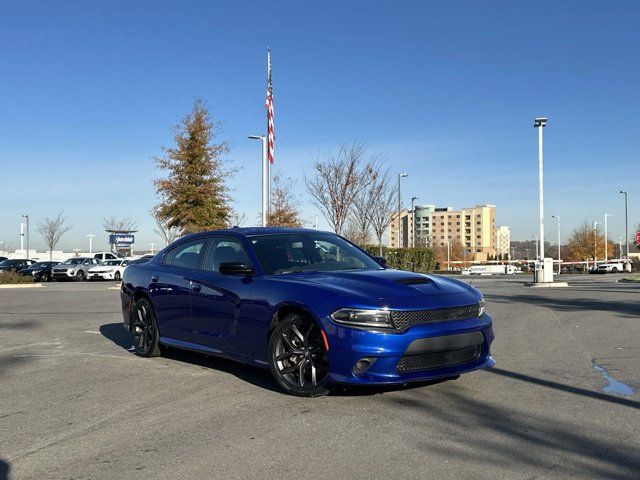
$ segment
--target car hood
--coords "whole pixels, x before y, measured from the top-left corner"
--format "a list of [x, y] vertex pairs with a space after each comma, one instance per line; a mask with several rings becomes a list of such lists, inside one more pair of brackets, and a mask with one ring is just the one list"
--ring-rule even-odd
[[464, 296], [471, 294], [470, 299], [481, 296], [474, 288], [464, 282], [436, 275], [428, 275], [398, 270], [377, 270], [340, 271], [326, 272], [300, 273], [283, 275], [277, 278], [287, 282], [301, 283], [320, 286], [345, 295], [353, 295], [384, 300], [400, 298], [460, 294]]

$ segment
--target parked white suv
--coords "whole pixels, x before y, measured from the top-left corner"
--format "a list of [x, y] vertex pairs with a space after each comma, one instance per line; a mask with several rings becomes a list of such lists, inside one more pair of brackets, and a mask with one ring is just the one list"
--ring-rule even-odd
[[53, 267], [51, 278], [58, 281], [61, 280], [75, 280], [82, 281], [86, 279], [86, 276], [89, 269], [97, 265], [99, 262], [96, 258], [80, 257], [73, 257]]
[[118, 281], [121, 280], [124, 269], [129, 264], [129, 260], [123, 259], [113, 259], [109, 260], [106, 260], [102, 262], [88, 271], [87, 279], [90, 280], [95, 279], [114, 280]]
[[625, 262], [621, 260], [617, 260], [613, 261], [610, 261], [603, 263], [598, 264], [596, 268], [596, 273], [616, 273], [625, 271]]

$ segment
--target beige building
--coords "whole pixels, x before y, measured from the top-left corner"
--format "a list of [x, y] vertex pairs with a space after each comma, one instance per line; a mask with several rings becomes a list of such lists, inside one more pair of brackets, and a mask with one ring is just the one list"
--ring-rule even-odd
[[[420, 241], [416, 243], [416, 247], [424, 241], [429, 247], [446, 247], [448, 243], [459, 242], [469, 258], [475, 261], [485, 261], [496, 255], [495, 220], [495, 205], [480, 205], [453, 211], [452, 207], [440, 208], [434, 208], [429, 212], [428, 223], [422, 218], [420, 223], [422, 236], [415, 235]], [[402, 210], [400, 217], [400, 242], [398, 242], [398, 227], [397, 214], [393, 217], [390, 227], [389, 244], [390, 248], [406, 247], [412, 245], [414, 232], [413, 227], [413, 214], [407, 210]]]
[[508, 259], [510, 252], [510, 230], [508, 226], [497, 226], [495, 228], [496, 250], [501, 259]]

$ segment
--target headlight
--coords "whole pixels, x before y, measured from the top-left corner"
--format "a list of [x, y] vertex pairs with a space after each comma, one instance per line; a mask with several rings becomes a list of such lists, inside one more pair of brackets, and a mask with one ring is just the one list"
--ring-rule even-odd
[[485, 300], [486, 299], [482, 298], [479, 303], [479, 306], [478, 317], [482, 316], [484, 314], [485, 306]]
[[391, 312], [387, 310], [377, 309], [372, 310], [364, 309], [358, 309], [344, 308], [336, 311], [331, 314], [331, 319], [337, 323], [344, 325], [359, 327], [390, 328], [394, 328], [391, 319]]

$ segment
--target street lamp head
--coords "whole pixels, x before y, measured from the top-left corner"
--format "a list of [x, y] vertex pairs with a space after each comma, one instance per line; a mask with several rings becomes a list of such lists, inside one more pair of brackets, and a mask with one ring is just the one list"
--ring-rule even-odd
[[401, 177], [408, 177], [408, 174], [406, 173], [402, 173], [398, 175]]
[[251, 135], [251, 136], [246, 137], [249, 139], [259, 140], [263, 140], [264, 138], [264, 136]]
[[545, 127], [547, 123], [548, 120], [547, 117], [536, 117], [534, 121], [534, 128], [543, 127]]
[[420, 198], [416, 196], [415, 196], [410, 200], [414, 201]]
[[624, 194], [628, 193], [627, 192], [623, 190], [620, 190], [619, 193]]

